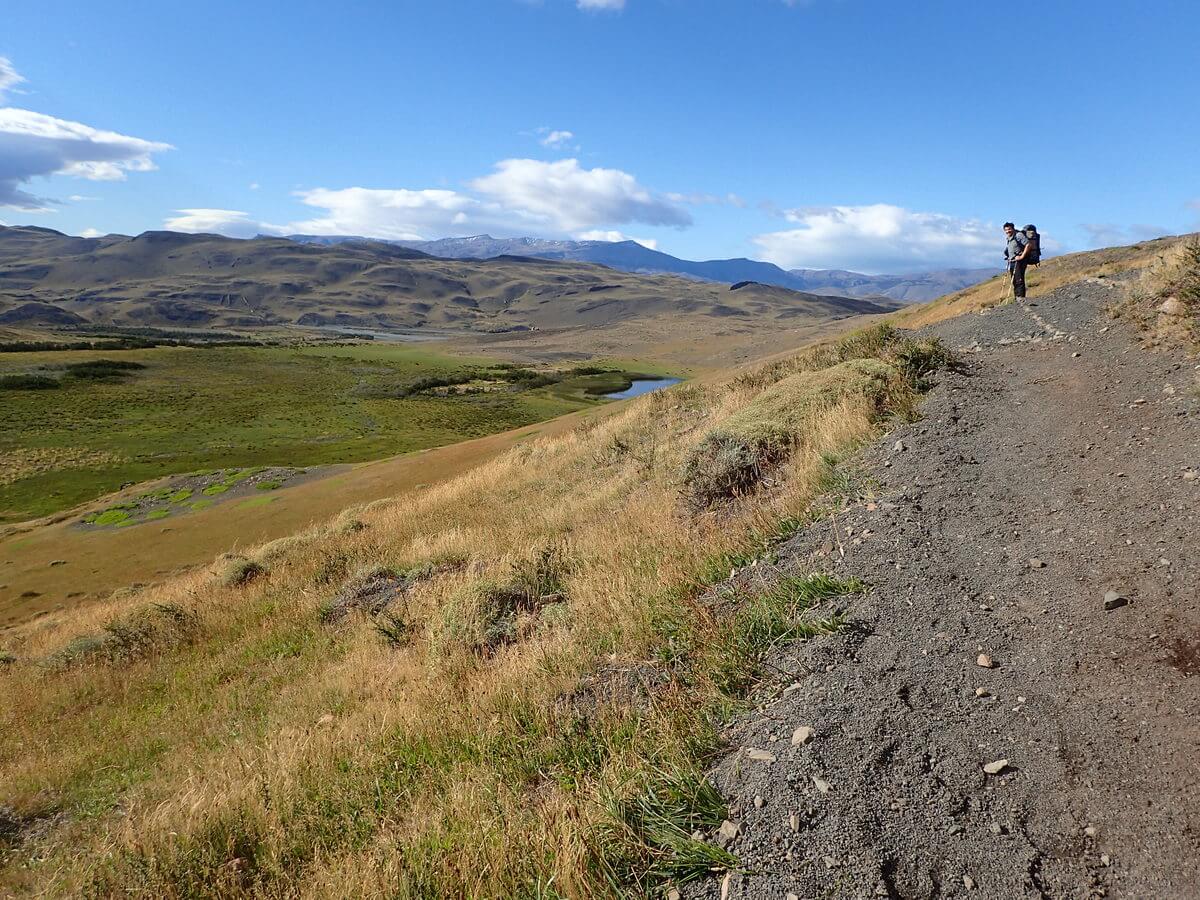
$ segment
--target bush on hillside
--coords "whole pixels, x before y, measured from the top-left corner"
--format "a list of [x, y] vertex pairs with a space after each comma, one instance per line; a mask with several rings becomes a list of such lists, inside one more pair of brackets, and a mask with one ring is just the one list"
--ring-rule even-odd
[[189, 642], [195, 632], [196, 622], [193, 614], [174, 604], [159, 604], [155, 603], [136, 611], [130, 615], [110, 621], [101, 633], [77, 637], [63, 648], [43, 660], [43, 665], [51, 669], [60, 670], [89, 663], [125, 663]]
[[65, 367], [68, 377], [81, 380], [104, 381], [113, 381], [128, 377], [135, 371], [147, 368], [144, 364], [127, 360], [98, 359], [94, 360], [70, 364]]
[[752, 387], [766, 385], [759, 395], [701, 441], [684, 465], [685, 501], [697, 512], [744, 495], [756, 488], [767, 472], [789, 457], [816, 415], [847, 399], [865, 401], [872, 416], [911, 413], [916, 391], [922, 389], [929, 373], [953, 364], [953, 354], [938, 341], [903, 339], [897, 330], [886, 324], [850, 334], [838, 342], [796, 359], [763, 367], [762, 371], [744, 376], [740, 383]]
[[8, 375], [0, 376], [0, 390], [40, 390], [55, 389], [59, 387], [59, 382], [52, 378], [41, 375], [26, 375]]

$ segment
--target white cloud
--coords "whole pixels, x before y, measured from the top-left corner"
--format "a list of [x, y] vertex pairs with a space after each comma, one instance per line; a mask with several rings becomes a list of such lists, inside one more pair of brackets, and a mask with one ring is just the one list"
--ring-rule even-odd
[[232, 237], [249, 238], [271, 227], [253, 221], [246, 212], [209, 208], [190, 208], [175, 210], [179, 214], [164, 221], [164, 227], [169, 230], [191, 233], [206, 233], [221, 234]]
[[[583, 169], [574, 158], [550, 163], [529, 159], [510, 159], [498, 163], [494, 172], [470, 183], [471, 191], [436, 189], [317, 188], [295, 192], [303, 204], [321, 211], [308, 218], [281, 225], [256, 222], [245, 212], [210, 208], [187, 209], [166, 220], [165, 227], [175, 230], [213, 232], [242, 237], [259, 233], [282, 234], [297, 233], [364, 236], [391, 240], [417, 240], [491, 233], [501, 236], [563, 236], [582, 232], [604, 234], [601, 239], [624, 240], [626, 236], [611, 227], [633, 222], [683, 227], [692, 223], [685, 208], [639, 184], [633, 175], [616, 169]], [[653, 240], [632, 238], [653, 247]]]
[[105, 233], [95, 228], [89, 227], [80, 232], [80, 236], [86, 238], [94, 238], [103, 236]]
[[691, 218], [687, 211], [667, 198], [653, 193], [638, 183], [634, 176], [620, 170], [603, 168], [583, 169], [575, 158], [546, 162], [529, 159], [507, 159], [497, 164], [495, 173], [472, 181], [471, 188], [488, 196], [503, 207], [562, 231], [571, 231], [632, 222], [683, 227], [691, 224]]
[[257, 182], [253, 182], [249, 184], [249, 190], [256, 191], [260, 189], [261, 185]]
[[980, 267], [999, 264], [1004, 244], [1001, 229], [989, 223], [930, 212], [917, 212], [884, 203], [863, 206], [840, 206], [789, 210], [784, 213], [786, 219], [797, 224], [797, 228], [758, 235], [753, 241], [762, 249], [762, 257], [785, 268], [841, 268], [872, 273], [912, 271], [946, 267]]
[[8, 58], [0, 56], [0, 100], [3, 100], [5, 93], [9, 91], [16, 85], [24, 82], [25, 80], [15, 69]]
[[655, 250], [659, 246], [656, 239], [631, 237], [617, 230], [604, 230], [596, 229], [578, 233], [574, 236], [577, 240], [614, 242], [633, 241], [649, 249]]
[[625, 4], [625, 0], [577, 0], [577, 7], [582, 10], [595, 10], [620, 11], [624, 9]]
[[290, 233], [355, 235], [395, 240], [411, 240], [476, 234], [506, 222], [504, 212], [494, 205], [452, 190], [436, 189], [414, 190], [351, 187], [337, 190], [321, 188], [296, 193], [306, 205], [325, 210], [324, 215], [285, 226]]
[[171, 149], [169, 144], [132, 137], [22, 109], [0, 107], [0, 206], [8, 205], [27, 210], [45, 209], [48, 202], [21, 189], [22, 185], [37, 177], [61, 174], [93, 180], [123, 180], [128, 172], [148, 171], [155, 169], [152, 154]]
[[558, 148], [574, 140], [574, 133], [568, 130], [551, 130], [540, 139], [540, 143], [544, 146], [552, 148]]

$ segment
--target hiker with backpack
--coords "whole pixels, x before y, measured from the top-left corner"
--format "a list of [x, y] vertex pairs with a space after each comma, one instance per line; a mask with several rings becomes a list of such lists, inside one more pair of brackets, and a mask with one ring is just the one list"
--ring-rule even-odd
[[1014, 295], [1017, 299], [1024, 299], [1026, 295], [1025, 273], [1028, 266], [1040, 264], [1040, 237], [1034, 225], [1026, 225], [1021, 231], [1017, 231], [1013, 222], [1008, 222], [1003, 225], [1007, 241], [1005, 253]]

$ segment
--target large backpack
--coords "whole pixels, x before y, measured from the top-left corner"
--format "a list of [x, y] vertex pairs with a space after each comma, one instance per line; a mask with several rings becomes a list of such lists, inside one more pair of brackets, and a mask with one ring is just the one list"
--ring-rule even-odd
[[1035, 226], [1027, 224], [1023, 230], [1027, 239], [1030, 248], [1026, 257], [1026, 262], [1032, 265], [1036, 265], [1040, 263], [1040, 236], [1037, 231]]

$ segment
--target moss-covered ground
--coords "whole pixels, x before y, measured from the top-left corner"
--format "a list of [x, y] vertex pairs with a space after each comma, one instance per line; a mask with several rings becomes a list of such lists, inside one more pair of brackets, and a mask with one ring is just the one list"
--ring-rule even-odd
[[[303, 466], [359, 462], [460, 441], [530, 424], [594, 404], [601, 388], [621, 389], [629, 380], [619, 372], [577, 376], [539, 370], [539, 379], [516, 377], [523, 371], [486, 359], [449, 356], [422, 346], [382, 343], [285, 347], [158, 348], [127, 351], [77, 351], [3, 354], [0, 375], [34, 375], [57, 380], [54, 390], [5, 390], [0, 419], [0, 522], [19, 521], [59, 511], [118, 489], [125, 484], [203, 468], [273, 465]], [[103, 358], [142, 365], [116, 379], [71, 378], [69, 367]], [[493, 382], [472, 390], [459, 389], [466, 378]], [[456, 389], [421, 387], [457, 381]]]

